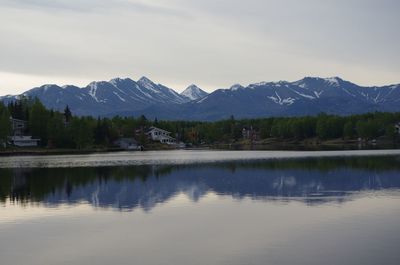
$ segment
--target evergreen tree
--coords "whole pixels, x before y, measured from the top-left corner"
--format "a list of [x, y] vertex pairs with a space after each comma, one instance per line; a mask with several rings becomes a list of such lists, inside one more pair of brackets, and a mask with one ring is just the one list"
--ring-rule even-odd
[[352, 122], [351, 121], [347, 121], [344, 125], [343, 130], [343, 134], [344, 138], [351, 139], [354, 137], [354, 126]]
[[75, 118], [71, 120], [70, 130], [70, 134], [74, 144], [77, 149], [82, 149], [91, 146], [94, 138], [93, 129], [90, 123], [90, 120], [86, 118]]
[[0, 147], [5, 147], [7, 142], [7, 138], [11, 133], [11, 128], [10, 115], [8, 110], [1, 102], [0, 104]]
[[64, 123], [64, 117], [61, 113], [55, 112], [54, 111], [53, 115], [50, 115], [47, 126], [47, 131], [49, 147], [68, 147], [68, 137]]
[[70, 110], [68, 104], [64, 110], [64, 114], [65, 122], [68, 123], [71, 121], [72, 116], [72, 112]]
[[44, 145], [42, 146], [47, 145], [48, 135], [48, 122], [50, 117], [49, 112], [40, 101], [36, 98], [33, 103], [30, 110], [28, 126], [29, 126], [29, 130], [33, 137], [42, 139], [41, 140], [41, 144]]

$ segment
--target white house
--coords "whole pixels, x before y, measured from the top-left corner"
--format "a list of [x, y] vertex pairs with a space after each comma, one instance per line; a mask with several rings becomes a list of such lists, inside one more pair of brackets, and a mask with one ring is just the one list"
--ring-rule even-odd
[[176, 143], [176, 139], [170, 136], [171, 132], [155, 127], [150, 127], [147, 133], [148, 136], [154, 141], [158, 141], [162, 143], [169, 144], [174, 144]]
[[22, 136], [24, 133], [27, 127], [27, 121], [22, 120], [13, 118], [10, 118], [12, 131], [14, 136]]
[[395, 125], [395, 129], [398, 134], [400, 134], [400, 122]]
[[28, 122], [23, 120], [17, 119], [10, 117], [12, 132], [12, 136], [8, 136], [8, 142], [13, 145], [19, 147], [36, 147], [40, 141], [40, 139], [35, 139], [31, 137], [33, 136], [25, 136], [24, 134], [28, 126]]
[[10, 143], [11, 144], [18, 147], [34, 147], [38, 146], [40, 139], [33, 139], [32, 136], [12, 136], [8, 138]]

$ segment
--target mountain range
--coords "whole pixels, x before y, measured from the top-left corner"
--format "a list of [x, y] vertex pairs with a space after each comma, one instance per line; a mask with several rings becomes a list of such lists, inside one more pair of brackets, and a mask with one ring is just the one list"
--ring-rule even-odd
[[213, 120], [224, 119], [233, 115], [237, 118], [252, 118], [278, 116], [292, 116], [315, 115], [322, 112], [331, 114], [346, 115], [377, 111], [384, 111], [393, 112], [400, 111], [400, 84], [383, 86], [363, 87], [337, 77], [328, 78], [306, 77], [298, 81], [292, 82], [285, 81], [256, 83], [245, 86], [237, 84], [225, 89], [218, 89], [211, 93], [207, 93], [195, 85], [191, 85], [181, 93], [161, 84], [155, 83], [146, 77], [142, 77], [137, 81], [127, 78], [123, 79], [117, 78], [107, 81], [93, 82], [82, 88], [70, 85], [60, 87], [52, 84], [31, 89], [20, 95], [9, 95], [0, 97], [0, 101], [7, 103], [23, 96], [40, 99], [47, 108], [62, 110], [68, 105], [74, 114], [79, 115], [104, 116], [110, 117], [115, 115], [126, 116], [138, 116], [143, 114], [148, 118], [168, 119], [173, 120], [181, 119], [188, 120]]

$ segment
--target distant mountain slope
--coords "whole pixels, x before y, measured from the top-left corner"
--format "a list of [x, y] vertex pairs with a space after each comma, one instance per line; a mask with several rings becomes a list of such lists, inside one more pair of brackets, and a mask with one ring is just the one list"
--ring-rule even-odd
[[226, 118], [231, 114], [241, 117], [280, 116], [313, 115], [322, 112], [340, 114], [344, 115], [378, 110], [393, 111], [400, 111], [400, 86], [370, 87], [361, 87], [338, 78], [306, 78], [292, 83], [284, 81], [252, 84], [246, 87], [236, 85], [228, 89], [221, 89], [214, 92], [193, 104], [190, 109], [192, 109], [191, 113], [198, 118], [215, 119], [222, 116]]
[[[172, 89], [154, 82], [143, 76], [139, 81], [134, 81], [128, 78], [124, 79], [117, 78], [109, 81], [93, 82], [83, 88], [68, 86], [46, 85], [27, 91], [22, 95], [39, 98], [48, 108], [63, 110], [67, 104], [74, 113], [79, 115], [108, 116], [118, 115], [131, 116], [137, 116], [143, 114], [150, 118], [168, 119], [213, 120], [227, 118], [232, 115], [238, 118], [250, 118], [274, 116], [284, 116], [315, 115], [321, 112], [344, 115], [374, 111], [400, 111], [400, 85], [393, 85], [378, 87], [362, 87], [337, 77], [329, 78], [308, 77], [295, 82], [288, 82], [284, 81], [255, 83], [247, 86], [235, 85], [227, 89], [219, 89], [209, 94], [194, 85], [189, 86], [185, 91], [179, 94]], [[15, 100], [18, 96], [6, 96], [0, 98], [3, 101]]]
[[[73, 112], [79, 115], [91, 115], [95, 116], [102, 115], [117, 111], [134, 111], [143, 109], [155, 104], [161, 104], [165, 103], [172, 104], [180, 104], [191, 101], [188, 98], [179, 94], [172, 89], [162, 85], [154, 83], [146, 77], [143, 77], [137, 81], [127, 78], [126, 79], [116, 78], [108, 81], [91, 82], [88, 86], [81, 88], [73, 86], [68, 86], [60, 87], [56, 85], [46, 85], [32, 89], [22, 94], [28, 97], [36, 97], [40, 99], [46, 107], [59, 110], [63, 110], [67, 104]], [[7, 96], [0, 99], [6, 101], [14, 100], [19, 96]]]

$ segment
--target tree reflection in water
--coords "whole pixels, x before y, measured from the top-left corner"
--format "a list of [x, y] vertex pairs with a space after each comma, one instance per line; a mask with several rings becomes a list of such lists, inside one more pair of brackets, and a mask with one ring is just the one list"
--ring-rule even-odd
[[89, 168], [0, 169], [0, 205], [8, 200], [22, 204], [34, 202], [39, 202], [45, 205], [52, 206], [64, 203], [70, 204], [86, 202], [96, 207], [109, 207], [121, 210], [130, 210], [139, 207], [145, 210], [149, 210], [156, 205], [167, 201], [180, 193], [185, 193], [195, 202], [210, 191], [220, 195], [228, 195], [237, 198], [249, 198], [257, 200], [278, 200], [282, 201], [299, 200], [311, 205], [329, 202], [341, 202], [351, 199], [351, 195], [360, 191], [372, 191], [384, 189], [400, 189], [400, 168], [399, 157], [369, 157], [273, 160], [262, 162], [246, 162], [182, 165], [173, 166], [169, 165]]

